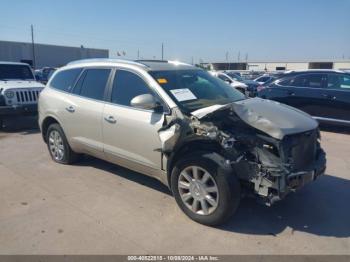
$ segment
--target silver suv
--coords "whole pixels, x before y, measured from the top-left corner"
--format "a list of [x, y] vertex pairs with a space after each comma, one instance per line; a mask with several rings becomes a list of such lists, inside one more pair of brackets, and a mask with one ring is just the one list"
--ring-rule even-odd
[[324, 173], [326, 164], [325, 154], [320, 146], [318, 124], [308, 115], [296, 109], [272, 101], [255, 98], [250, 100], [223, 81], [198, 68], [183, 63], [167, 61], [128, 61], [103, 59], [101, 60], [84, 60], [71, 63], [56, 71], [39, 98], [39, 122], [44, 140], [54, 161], [64, 164], [70, 164], [77, 160], [80, 154], [87, 154], [103, 159], [156, 178], [169, 186], [180, 208], [192, 219], [205, 225], [218, 225], [227, 220], [236, 210], [242, 196], [255, 196], [269, 204], [281, 199], [287, 194], [301, 187]]

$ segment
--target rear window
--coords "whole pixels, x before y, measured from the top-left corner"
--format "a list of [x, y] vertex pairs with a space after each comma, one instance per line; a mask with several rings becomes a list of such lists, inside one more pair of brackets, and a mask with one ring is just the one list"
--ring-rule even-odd
[[97, 100], [103, 100], [104, 98], [104, 94], [107, 83], [111, 70], [109, 69], [86, 69], [83, 76], [79, 81], [79, 82], [74, 90], [74, 93], [81, 95], [81, 96]]
[[324, 76], [323, 74], [311, 74], [307, 75], [303, 75], [295, 77], [295, 79], [291, 81], [291, 86], [300, 87], [320, 88], [322, 87], [322, 84]]
[[34, 77], [32, 71], [29, 66], [23, 65], [22, 65], [1, 64], [0, 65], [0, 80], [34, 80]]
[[68, 92], [72, 89], [74, 85], [77, 78], [82, 70], [81, 68], [76, 68], [74, 69], [70, 69], [58, 72], [54, 77], [50, 83], [50, 86], [56, 89]]
[[323, 81], [325, 76], [322, 74], [306, 74], [304, 75], [299, 75], [292, 77], [280, 80], [278, 84], [282, 86], [301, 87], [320, 88], [322, 88], [323, 84]]

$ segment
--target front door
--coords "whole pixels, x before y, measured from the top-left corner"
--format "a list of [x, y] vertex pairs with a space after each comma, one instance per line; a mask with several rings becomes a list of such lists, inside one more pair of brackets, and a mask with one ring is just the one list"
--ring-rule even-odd
[[161, 162], [161, 153], [159, 150], [162, 146], [158, 135], [158, 131], [162, 126], [164, 119], [163, 113], [154, 112], [153, 110], [146, 110], [132, 107], [130, 103], [133, 98], [139, 95], [146, 94], [151, 94], [156, 96], [142, 77], [135, 72], [127, 70], [117, 70], [114, 79], [110, 97], [110, 103], [106, 103], [103, 114], [103, 126], [104, 148], [105, 157], [111, 161], [137, 171], [153, 175], [157, 175], [160, 171], [162, 167]]
[[324, 91], [321, 95], [322, 95], [327, 99], [327, 103], [324, 109], [323, 117], [328, 118], [331, 120], [346, 121], [350, 121], [350, 74], [329, 73], [327, 79], [327, 83], [326, 87]]

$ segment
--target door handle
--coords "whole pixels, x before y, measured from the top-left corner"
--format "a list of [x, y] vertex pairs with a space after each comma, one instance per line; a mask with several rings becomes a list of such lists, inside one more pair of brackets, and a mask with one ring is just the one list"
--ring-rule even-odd
[[110, 116], [108, 117], [103, 118], [106, 119], [104, 120], [110, 123], [115, 124], [117, 122], [115, 118], [112, 116]]
[[293, 91], [289, 91], [288, 94], [288, 95], [293, 96], [295, 96], [295, 93]]
[[336, 100], [336, 96], [332, 96], [327, 94], [322, 94], [323, 97], [333, 100]]
[[75, 112], [75, 108], [72, 106], [68, 106], [70, 107], [66, 107], [66, 110], [71, 113], [74, 113]]

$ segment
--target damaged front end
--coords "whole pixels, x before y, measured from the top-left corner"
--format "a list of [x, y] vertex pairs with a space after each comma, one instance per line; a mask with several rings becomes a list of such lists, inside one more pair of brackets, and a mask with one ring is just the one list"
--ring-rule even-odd
[[159, 132], [159, 136], [162, 142], [162, 152], [169, 165], [179, 153], [183, 147], [195, 141], [197, 146], [189, 150], [204, 150], [211, 151], [215, 154], [220, 156], [221, 160], [217, 162], [225, 169], [230, 168], [233, 174], [239, 178], [246, 194], [258, 196], [269, 205], [281, 199], [290, 192], [296, 190], [324, 173], [326, 166], [325, 154], [320, 145], [320, 136], [317, 122], [307, 115], [293, 108], [270, 101], [258, 99], [250, 99], [223, 106], [214, 106], [193, 112], [191, 116], [184, 115], [178, 108], [174, 108], [171, 115], [167, 116], [163, 127]]
[[314, 180], [320, 175], [324, 173], [326, 160], [324, 151], [320, 148], [318, 128], [310, 131], [293, 135], [286, 136], [281, 140], [274, 140], [268, 137], [262, 135], [256, 142], [256, 146], [251, 148], [249, 152], [250, 157], [250, 161], [242, 161], [234, 166], [235, 172], [250, 172], [248, 180], [243, 177], [240, 178], [248, 183], [247, 186], [256, 194], [262, 197], [265, 203], [269, 205], [281, 199], [289, 193], [302, 187], [306, 184]]

